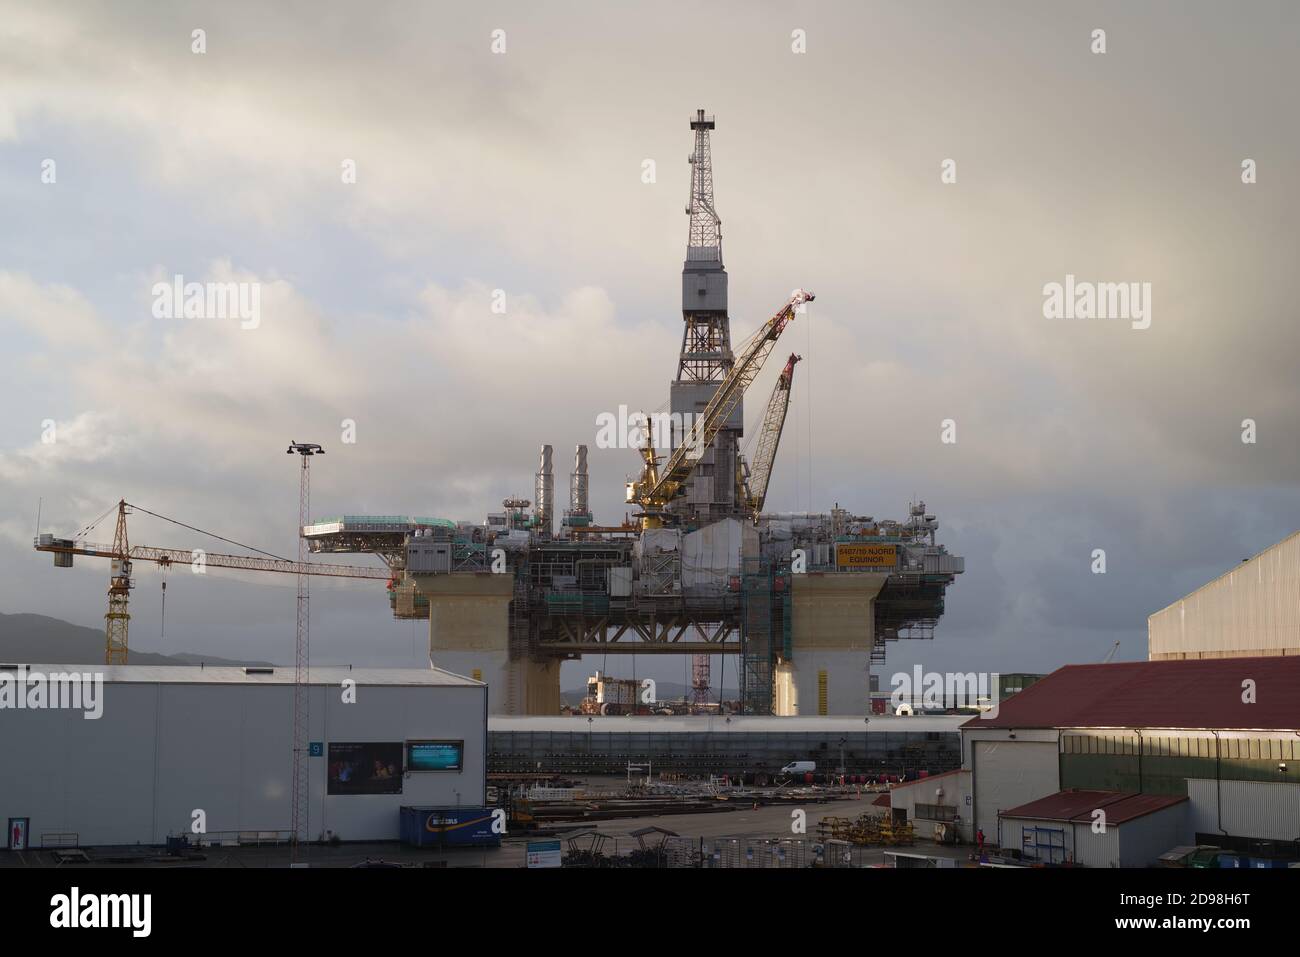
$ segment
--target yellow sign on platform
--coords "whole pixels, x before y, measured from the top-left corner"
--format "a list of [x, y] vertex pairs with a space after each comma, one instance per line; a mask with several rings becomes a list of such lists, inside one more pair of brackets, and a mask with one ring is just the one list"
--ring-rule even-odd
[[897, 562], [897, 553], [896, 546], [892, 544], [838, 544], [836, 549], [837, 567], [894, 567]]

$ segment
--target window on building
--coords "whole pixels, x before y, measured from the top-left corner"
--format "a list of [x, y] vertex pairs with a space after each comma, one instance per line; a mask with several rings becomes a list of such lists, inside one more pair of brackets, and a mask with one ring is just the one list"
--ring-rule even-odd
[[956, 816], [956, 806], [916, 803], [915, 808], [915, 817], [922, 820], [947, 822], [953, 820]]

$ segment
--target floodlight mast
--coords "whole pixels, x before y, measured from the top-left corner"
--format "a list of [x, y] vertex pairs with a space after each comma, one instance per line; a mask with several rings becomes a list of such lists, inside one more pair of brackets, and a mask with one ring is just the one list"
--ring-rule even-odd
[[[309, 720], [308, 689], [310, 653], [309, 577], [300, 570], [297, 579], [297, 605], [292, 740], [291, 863], [296, 864], [307, 843], [309, 810], [308, 743]], [[308, 549], [304, 530], [310, 519], [310, 458], [326, 451], [318, 444], [292, 441], [285, 454], [299, 454], [301, 461], [300, 480], [299, 515], [297, 526], [299, 568], [308, 561]]]

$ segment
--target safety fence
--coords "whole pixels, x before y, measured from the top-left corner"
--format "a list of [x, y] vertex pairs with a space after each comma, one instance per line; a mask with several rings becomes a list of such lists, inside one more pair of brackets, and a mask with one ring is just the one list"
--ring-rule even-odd
[[563, 860], [566, 867], [635, 867], [725, 869], [748, 868], [773, 869], [838, 868], [861, 868], [879, 866], [882, 861], [882, 849], [858, 846], [846, 841], [815, 841], [807, 839], [764, 840], [760, 839], [702, 839], [671, 836], [654, 846], [634, 849], [630, 854], [619, 854], [618, 842], [610, 840], [597, 849], [571, 847]]

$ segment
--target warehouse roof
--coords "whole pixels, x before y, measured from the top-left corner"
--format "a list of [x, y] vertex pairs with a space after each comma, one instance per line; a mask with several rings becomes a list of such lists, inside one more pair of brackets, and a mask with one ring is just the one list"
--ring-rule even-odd
[[[1216, 659], [1147, 661], [1064, 666], [1001, 703], [996, 717], [980, 716], [965, 722], [962, 728], [1144, 728], [1238, 730], [1300, 730], [1300, 657], [1257, 657]], [[1243, 701], [1247, 680], [1254, 682], [1254, 703]]]
[[1292, 533], [1285, 538], [1263, 549], [1250, 557], [1235, 564], [1215, 578], [1152, 614], [1149, 618], [1154, 618], [1174, 608], [1188, 599], [1202, 592], [1208, 591], [1223, 582], [1246, 571], [1253, 573], [1257, 572], [1258, 565], [1251, 564], [1261, 557], [1280, 551], [1300, 535], [1300, 530]]
[[1187, 796], [1098, 790], [1073, 789], [1060, 792], [999, 813], [1001, 817], [1032, 819], [1069, 823], [1076, 822], [1091, 823], [1096, 809], [1104, 811], [1106, 825], [1121, 824], [1176, 805], [1188, 800]]
[[[102, 674], [105, 683], [216, 684], [250, 684], [273, 685], [294, 684], [294, 667], [283, 666], [271, 667], [191, 666], [83, 665], [36, 663], [23, 663], [29, 674], [63, 674], [72, 672]], [[308, 684], [339, 686], [344, 679], [350, 679], [363, 686], [482, 686], [481, 682], [440, 669], [352, 668], [345, 666], [311, 667]], [[13, 673], [12, 662], [4, 662], [3, 671]]]
[[493, 714], [489, 719], [491, 732], [542, 732], [693, 732], [734, 733], [757, 732], [813, 734], [827, 734], [827, 747], [837, 747], [840, 736], [851, 742], [864, 733], [957, 733], [964, 719], [961, 715], [916, 716], [872, 715], [867, 723], [860, 717], [805, 716], [801, 717], [702, 715], [680, 716], [645, 715], [599, 716], [510, 716]]

